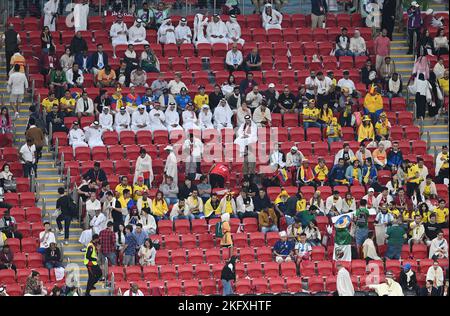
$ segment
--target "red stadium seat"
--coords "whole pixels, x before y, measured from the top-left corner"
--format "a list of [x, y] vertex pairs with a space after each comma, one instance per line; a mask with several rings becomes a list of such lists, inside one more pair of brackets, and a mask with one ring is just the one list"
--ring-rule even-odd
[[114, 280], [118, 282], [126, 280], [125, 279], [124, 268], [120, 266], [110, 266], [108, 270], [108, 279], [111, 279], [112, 274], [114, 274]]
[[158, 267], [156, 266], [144, 266], [143, 269], [143, 274], [144, 280], [151, 281], [158, 280], [159, 276], [158, 271]]
[[173, 280], [177, 278], [177, 274], [176, 271], [175, 266], [169, 265], [161, 265], [160, 268], [160, 276], [162, 280]]
[[207, 279], [199, 281], [201, 282], [201, 291], [202, 295], [213, 295], [218, 294], [216, 280], [208, 279]]
[[167, 282], [167, 295], [170, 296], [180, 296], [182, 292], [182, 285], [181, 281], [175, 280], [171, 280]]
[[428, 250], [426, 245], [422, 244], [414, 244], [412, 247], [412, 255], [414, 259], [424, 259], [428, 258]]
[[251, 280], [247, 279], [238, 279], [235, 285], [236, 289], [236, 294], [243, 295], [248, 294], [252, 294], [252, 289]]
[[292, 293], [297, 293], [302, 291], [302, 283], [301, 278], [296, 277], [292, 277], [290, 278], [286, 278], [286, 284], [287, 292]]
[[296, 268], [296, 264], [293, 262], [283, 262], [280, 264], [281, 274], [282, 276], [289, 277], [295, 277], [297, 274]]
[[156, 255], [155, 262], [158, 265], [164, 265], [169, 263], [169, 251], [164, 249], [159, 249], [161, 250], [158, 250]]
[[139, 266], [127, 266], [129, 267], [125, 267], [126, 280], [129, 281], [137, 281], [142, 279], [142, 274], [141, 267]]
[[256, 295], [257, 294], [264, 294], [269, 293], [268, 279], [262, 278], [256, 278], [252, 280], [252, 287]]
[[186, 280], [183, 282], [184, 288], [184, 294], [187, 296], [195, 295], [199, 295], [200, 293], [199, 287], [200, 288], [198, 280]]
[[199, 264], [203, 263], [204, 257], [203, 253], [203, 249], [190, 249], [188, 253], [188, 258], [189, 262], [195, 264]]
[[[182, 280], [190, 280], [194, 278], [194, 273], [193, 266], [188, 264], [181, 264], [177, 266], [178, 274], [178, 278]], [[184, 261], [186, 261], [186, 256], [185, 259]], [[172, 257], [173, 259], [173, 255], [172, 253]]]
[[325, 283], [323, 277], [321, 276], [312, 276], [308, 278], [308, 287], [309, 291], [314, 292], [319, 292], [324, 291], [324, 287]]

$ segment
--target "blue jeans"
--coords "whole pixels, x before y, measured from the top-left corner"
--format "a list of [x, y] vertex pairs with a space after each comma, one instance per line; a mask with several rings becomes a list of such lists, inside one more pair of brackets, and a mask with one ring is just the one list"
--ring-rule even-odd
[[331, 145], [331, 143], [336, 142], [340, 142], [341, 140], [341, 138], [339, 137], [330, 137], [326, 138], [328, 139], [328, 144]]
[[46, 262], [45, 265], [46, 268], [50, 270], [51, 269], [56, 268], [63, 267], [63, 264], [60, 262]]
[[190, 219], [204, 219], [205, 217], [204, 213], [202, 212], [200, 212], [198, 213], [189, 215], [194, 217]]
[[156, 222], [158, 222], [160, 220], [165, 220], [169, 219], [169, 217], [166, 213], [164, 216], [154, 216]]
[[335, 56], [339, 57], [342, 56], [353, 56], [353, 53], [349, 50], [337, 49], [335, 52]]
[[223, 292], [223, 296], [228, 296], [233, 294], [234, 293], [233, 290], [231, 283], [231, 281], [223, 280], [222, 278]]
[[292, 216], [286, 215], [285, 216], [286, 222], [287, 226], [288, 226], [292, 225], [295, 221], [295, 220]]
[[168, 205], [173, 205], [177, 203], [178, 202], [178, 198], [175, 197], [175, 198], [166, 197], [165, 199]]
[[385, 257], [391, 259], [400, 259], [401, 252], [402, 248], [402, 245], [392, 245], [388, 244], [387, 251], [386, 249]]
[[187, 215], [189, 216], [181, 215], [180, 215], [173, 217], [173, 221], [183, 219], [187, 219], [191, 220], [195, 219], [194, 215], [192, 214]]
[[39, 248], [38, 247], [37, 252], [43, 255], [45, 254], [45, 252], [46, 248]]
[[278, 227], [275, 225], [273, 225], [269, 227], [263, 227], [261, 228], [261, 232], [265, 233], [270, 232], [278, 232]]
[[104, 262], [104, 258], [108, 258], [109, 263], [112, 265], [116, 265], [116, 253], [114, 252], [110, 252], [112, 253], [102, 253], [103, 260], [101, 261]]
[[310, 127], [315, 127], [319, 128], [321, 127], [320, 123], [316, 122], [303, 122], [304, 128], [305, 130]]

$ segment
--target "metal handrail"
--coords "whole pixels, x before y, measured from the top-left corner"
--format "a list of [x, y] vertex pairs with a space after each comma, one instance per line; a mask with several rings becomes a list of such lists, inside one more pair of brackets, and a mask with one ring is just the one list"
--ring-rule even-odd
[[54, 157], [55, 161], [58, 157], [59, 149], [59, 139], [57, 138], [56, 137], [55, 144], [53, 145], [55, 149], [54, 151], [56, 156]]
[[417, 34], [415, 31], [413, 34], [413, 56], [417, 56]]
[[[48, 136], [49, 142], [51, 142], [53, 134], [53, 125], [50, 121], [48, 132]], [[49, 143], [49, 148], [50, 150], [51, 146]], [[46, 119], [45, 120], [46, 122]]]
[[35, 92], [35, 81], [33, 78], [31, 86], [31, 99], [33, 103]]
[[[66, 190], [70, 190], [70, 183], [71, 173], [70, 168], [68, 168], [67, 173], [65, 180], [65, 187], [68, 189]], [[64, 169], [62, 169], [62, 180], [64, 177], [64, 173], [63, 175]]]
[[427, 151], [430, 149], [431, 145], [431, 136], [429, 131], [427, 131]]
[[115, 284], [115, 277], [114, 272], [112, 272], [111, 277], [111, 294], [115, 293], [114, 292]]

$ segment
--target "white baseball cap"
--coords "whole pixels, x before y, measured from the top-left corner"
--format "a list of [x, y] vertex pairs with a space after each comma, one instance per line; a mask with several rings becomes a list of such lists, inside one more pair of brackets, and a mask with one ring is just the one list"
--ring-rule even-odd
[[271, 83], [267, 86], [270, 88], [275, 88], [275, 84], [273, 83]]
[[287, 233], [285, 231], [281, 231], [279, 234], [280, 237], [287, 237]]
[[168, 150], [173, 151], [173, 147], [170, 145], [169, 145], [165, 147], [164, 150]]
[[369, 192], [374, 192], [374, 189], [373, 188], [369, 188], [368, 191]]
[[414, 0], [411, 4], [411, 6], [420, 7], [420, 5], [415, 1]]

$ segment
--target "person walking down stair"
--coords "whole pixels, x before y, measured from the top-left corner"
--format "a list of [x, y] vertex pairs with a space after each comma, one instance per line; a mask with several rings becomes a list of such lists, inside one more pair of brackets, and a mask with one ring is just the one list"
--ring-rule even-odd
[[99, 241], [99, 234], [94, 234], [90, 243], [88, 244], [85, 255], [84, 262], [88, 271], [88, 280], [87, 282], [85, 296], [91, 296], [90, 294], [91, 290], [96, 289], [95, 284], [99, 281], [102, 276], [102, 272], [98, 264], [97, 245]]

